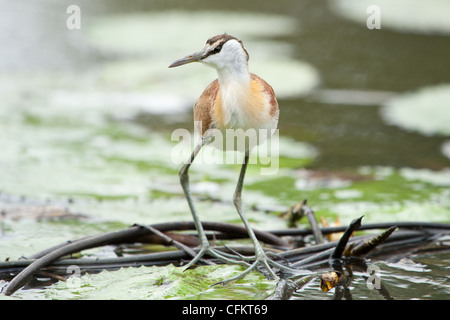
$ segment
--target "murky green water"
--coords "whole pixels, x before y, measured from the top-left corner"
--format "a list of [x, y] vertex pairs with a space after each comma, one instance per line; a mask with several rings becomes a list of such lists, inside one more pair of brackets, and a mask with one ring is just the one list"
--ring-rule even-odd
[[[366, 222], [391, 221], [429, 221], [450, 222], [450, 100], [448, 75], [450, 44], [446, 23], [434, 18], [432, 30], [401, 26], [401, 17], [418, 13], [380, 3], [382, 29], [368, 30], [365, 23], [366, 12], [346, 17], [352, 10], [340, 10], [352, 1], [282, 1], [261, 3], [256, 11], [250, 3], [225, 3], [164, 1], [134, 4], [120, 1], [81, 1], [81, 30], [68, 30], [66, 24], [68, 2], [42, 1], [1, 2], [0, 42], [4, 44], [0, 53], [0, 209], [3, 213], [0, 237], [0, 259], [17, 259], [66, 240], [125, 227], [134, 223], [153, 223], [191, 219], [176, 176], [179, 165], [171, 161], [171, 153], [176, 142], [170, 140], [173, 129], [192, 128], [192, 104], [204, 88], [215, 76], [214, 72], [198, 65], [172, 70], [166, 68], [173, 60], [201, 47], [209, 36], [226, 31], [243, 39], [250, 56], [250, 69], [270, 82], [277, 93], [280, 106], [280, 170], [276, 176], [260, 176], [258, 165], [249, 167], [243, 199], [248, 206], [289, 207], [306, 198], [317, 214], [332, 220], [338, 216], [344, 224], [364, 214]], [[448, 278], [448, 254], [412, 257], [413, 268], [392, 262], [377, 262], [394, 297], [402, 299], [445, 299], [449, 297]], [[203, 166], [194, 164], [191, 173], [192, 189], [196, 196], [206, 195], [226, 202], [199, 201], [198, 208], [203, 220], [240, 222], [230, 203], [239, 170], [237, 165], [217, 165]], [[279, 217], [248, 209], [248, 216], [256, 228], [281, 230], [286, 224]], [[354, 277], [353, 299], [378, 299], [367, 288], [362, 277]], [[313, 281], [296, 298], [329, 299], [334, 292], [323, 294]], [[53, 292], [21, 292], [22, 297], [57, 298]], [[421, 9], [420, 25], [427, 27], [433, 12]], [[212, 298], [223, 293], [199, 289], [200, 298]], [[235, 287], [236, 297], [254, 297], [254, 293]], [[262, 285], [260, 299], [271, 284]], [[59, 298], [77, 298], [65, 292]], [[73, 214], [67, 219], [57, 219], [64, 214]]]

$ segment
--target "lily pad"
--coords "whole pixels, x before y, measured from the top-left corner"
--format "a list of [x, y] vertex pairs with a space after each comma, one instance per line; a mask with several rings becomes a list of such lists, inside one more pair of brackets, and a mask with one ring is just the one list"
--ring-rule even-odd
[[395, 97], [386, 102], [381, 111], [382, 116], [387, 123], [401, 127], [407, 130], [416, 131], [426, 135], [437, 135], [450, 136], [450, 84], [437, 85], [421, 88], [413, 92], [408, 92]]
[[442, 152], [446, 157], [450, 159], [450, 140], [445, 142], [444, 142], [441, 148]]
[[253, 272], [243, 279], [225, 286], [210, 287], [215, 283], [237, 275], [244, 270], [240, 267], [234, 266], [206, 266], [184, 271], [182, 267], [176, 267], [171, 265], [166, 267], [151, 267], [125, 268], [115, 271], [104, 271], [98, 274], [85, 275], [80, 277], [77, 281], [59, 282], [46, 290], [45, 297], [52, 299], [107, 299], [124, 300], [149, 299], [153, 300], [166, 299], [263, 299], [272, 293], [275, 288], [276, 282], [267, 280], [264, 276], [257, 272]]
[[[246, 188], [252, 190], [260, 190], [268, 196], [278, 199], [279, 203], [287, 205], [307, 199], [310, 204], [314, 203], [313, 208], [317, 215], [334, 218], [338, 215], [343, 223], [349, 223], [355, 216], [364, 215], [367, 221], [448, 221], [450, 216], [450, 190], [448, 186], [448, 170], [436, 172], [430, 170], [409, 168], [397, 169], [386, 167], [365, 167], [352, 172], [321, 172], [317, 173], [300, 170], [296, 173], [283, 171], [275, 177], [247, 184]], [[277, 186], [274, 190], [273, 185]]]
[[[111, 86], [116, 86], [115, 94], [125, 95], [130, 94], [129, 89], [118, 93], [118, 89], [133, 88], [142, 90], [140, 96], [145, 99], [144, 105], [150, 105], [148, 111], [158, 113], [172, 109], [164, 107], [164, 103], [180, 101], [178, 107], [190, 108], [207, 84], [216, 78], [215, 70], [203, 67], [186, 67], [168, 71], [167, 66], [174, 60], [200, 49], [208, 38], [225, 31], [242, 39], [250, 55], [249, 70], [260, 75], [272, 85], [279, 98], [289, 98], [303, 96], [319, 85], [320, 77], [316, 69], [307, 63], [293, 59], [293, 48], [290, 43], [279, 40], [269, 40], [268, 38], [278, 36], [288, 36], [299, 30], [298, 21], [287, 16], [271, 14], [250, 14], [234, 12], [197, 11], [193, 12], [177, 11], [164, 11], [150, 13], [114, 15], [102, 18], [93, 19], [88, 27], [88, 36], [92, 45], [96, 48], [122, 54], [122, 61], [115, 61], [105, 66], [101, 74], [103, 81]], [[163, 105], [154, 100], [157, 93]], [[288, 80], [283, 76], [287, 71], [291, 75]]]
[[406, 179], [412, 181], [420, 181], [429, 183], [436, 186], [446, 187], [450, 187], [450, 169], [446, 169], [439, 171], [435, 171], [428, 169], [422, 169], [402, 168], [399, 173]]
[[[87, 28], [87, 34], [93, 46], [102, 48], [110, 51], [126, 53], [134, 52], [150, 54], [154, 56], [158, 54], [164, 56], [182, 49], [191, 48], [194, 52], [196, 49], [193, 45], [196, 39], [202, 39], [201, 45], [211, 36], [223, 33], [235, 34], [239, 33], [240, 37], [246, 37], [255, 39], [261, 36], [272, 37], [287, 35], [298, 29], [298, 21], [285, 15], [218, 11], [183, 11], [171, 10], [142, 13], [114, 14], [91, 19]], [[277, 46], [272, 46], [272, 50], [276, 50]], [[258, 43], [264, 43], [260, 39]]]

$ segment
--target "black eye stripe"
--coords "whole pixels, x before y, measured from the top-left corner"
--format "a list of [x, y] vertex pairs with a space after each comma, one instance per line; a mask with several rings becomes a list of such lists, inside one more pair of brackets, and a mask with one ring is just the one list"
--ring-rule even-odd
[[242, 41], [235, 37], [225, 33], [223, 34], [217, 35], [208, 39], [205, 44], [211, 46], [217, 43], [219, 43], [216, 48], [209, 50], [206, 54], [205, 52], [204, 56], [201, 58], [204, 59], [211, 55], [219, 53], [222, 49], [223, 45], [228, 41], [230, 40], [234, 40], [238, 41], [241, 45], [244, 51], [248, 61], [249, 57], [248, 53], [245, 49], [243, 45]]
[[212, 55], [216, 54], [220, 52], [222, 48], [224, 43], [221, 43], [214, 48], [210, 50], [204, 55], [202, 59], [204, 59]]

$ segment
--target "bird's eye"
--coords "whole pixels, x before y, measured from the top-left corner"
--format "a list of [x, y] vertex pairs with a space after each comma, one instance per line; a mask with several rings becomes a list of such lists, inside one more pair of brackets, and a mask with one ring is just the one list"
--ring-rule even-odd
[[222, 47], [222, 45], [219, 45], [213, 49], [213, 53], [219, 53], [221, 51]]

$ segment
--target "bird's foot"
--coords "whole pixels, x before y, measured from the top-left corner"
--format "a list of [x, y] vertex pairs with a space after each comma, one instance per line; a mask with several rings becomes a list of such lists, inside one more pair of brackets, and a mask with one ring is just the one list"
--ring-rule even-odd
[[254, 262], [250, 265], [246, 263], [248, 267], [247, 269], [238, 275], [229, 279], [224, 280], [216, 283], [214, 285], [222, 284], [226, 284], [243, 278], [253, 270], [256, 269], [260, 271], [257, 267], [260, 266], [264, 267], [267, 271], [269, 276], [268, 277], [269, 279], [278, 280], [279, 278], [275, 272], [272, 267], [276, 268], [293, 273], [297, 272], [296, 270], [288, 267], [273, 260], [269, 258], [265, 252], [261, 249], [257, 251]]
[[[205, 242], [201, 246], [200, 250], [197, 254], [184, 268], [186, 270], [194, 265], [201, 260], [204, 255], [209, 255], [223, 261], [228, 264], [235, 264], [244, 266], [247, 268], [243, 272], [236, 276], [216, 283], [213, 286], [220, 284], [226, 284], [243, 278], [253, 270], [255, 269], [266, 275], [269, 279], [278, 280], [279, 278], [273, 268], [276, 268], [291, 273], [297, 273], [298, 271], [269, 258], [267, 253], [258, 245], [255, 249], [255, 256], [244, 256], [237, 252], [233, 251], [236, 254], [230, 254], [211, 248], [209, 244]], [[260, 266], [267, 270], [265, 274], [259, 267]], [[253, 261], [251, 264], [246, 261]]]
[[205, 243], [201, 245], [200, 250], [197, 254], [184, 268], [186, 270], [188, 269], [200, 261], [204, 255], [209, 255], [213, 257], [223, 261], [229, 264], [237, 264], [249, 267], [251, 265], [244, 261], [248, 259], [241, 255], [236, 255], [230, 254], [214, 249], [210, 247], [209, 243]]

